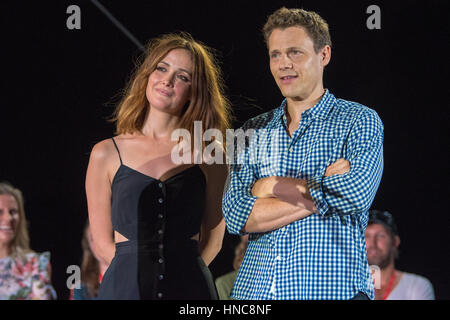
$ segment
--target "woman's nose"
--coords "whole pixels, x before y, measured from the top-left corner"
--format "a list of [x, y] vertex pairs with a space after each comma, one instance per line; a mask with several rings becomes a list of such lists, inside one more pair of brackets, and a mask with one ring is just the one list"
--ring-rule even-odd
[[167, 74], [162, 81], [163, 84], [167, 86], [173, 86], [174, 79], [174, 75], [168, 74]]
[[8, 210], [1, 210], [2, 212], [0, 214], [0, 221], [8, 223], [10, 223], [12, 219], [12, 216]]

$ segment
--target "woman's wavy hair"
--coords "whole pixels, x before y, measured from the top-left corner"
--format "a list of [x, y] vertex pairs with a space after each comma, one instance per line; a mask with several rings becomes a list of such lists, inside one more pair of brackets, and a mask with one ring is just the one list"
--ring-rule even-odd
[[116, 108], [112, 121], [116, 121], [116, 134], [121, 134], [141, 132], [150, 107], [146, 95], [147, 84], [150, 74], [156, 69], [157, 65], [172, 49], [185, 49], [191, 53], [193, 65], [191, 99], [184, 109], [180, 120], [179, 127], [189, 130], [192, 136], [194, 132], [194, 121], [201, 121], [203, 131], [212, 128], [218, 129], [224, 134], [226, 129], [230, 127], [231, 118], [230, 104], [224, 93], [225, 86], [220, 68], [213, 49], [193, 39], [188, 32], [166, 34], [153, 39], [147, 44], [145, 53], [136, 64], [136, 68], [129, 82], [124, 91], [122, 99]]
[[17, 226], [15, 235], [10, 245], [11, 255], [14, 256], [24, 257], [24, 255], [28, 253], [33, 252], [30, 248], [30, 241], [27, 226], [27, 221], [25, 216], [24, 203], [24, 199], [21, 190], [17, 189], [7, 182], [0, 182], [0, 195], [9, 195], [13, 197], [17, 203], [18, 206], [19, 222]]

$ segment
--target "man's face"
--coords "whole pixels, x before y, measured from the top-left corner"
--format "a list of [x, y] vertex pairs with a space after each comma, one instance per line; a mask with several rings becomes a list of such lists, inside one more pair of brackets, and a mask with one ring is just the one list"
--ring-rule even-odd
[[395, 255], [399, 242], [398, 236], [393, 237], [387, 229], [381, 224], [374, 223], [367, 226], [365, 233], [366, 244], [367, 252], [367, 256], [369, 265], [375, 265], [383, 269], [389, 265], [390, 263], [394, 261]]
[[330, 47], [326, 46], [317, 53], [315, 52], [313, 40], [308, 35], [304, 28], [298, 27], [289, 27], [285, 29], [274, 29], [269, 38], [268, 42], [271, 72], [276, 82], [282, 93], [286, 98], [300, 101], [309, 98], [318, 88], [322, 88], [323, 69], [330, 59], [331, 51]]

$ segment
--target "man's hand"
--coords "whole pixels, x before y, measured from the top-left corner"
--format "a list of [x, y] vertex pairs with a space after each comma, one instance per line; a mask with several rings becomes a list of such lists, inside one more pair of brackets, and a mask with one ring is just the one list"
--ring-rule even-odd
[[264, 198], [273, 197], [273, 188], [276, 181], [275, 180], [276, 177], [271, 176], [273, 177], [268, 177], [262, 178], [256, 181], [252, 188], [252, 195], [257, 197], [260, 198]]
[[[267, 198], [274, 197], [282, 199], [285, 201], [295, 203], [294, 199], [299, 199], [299, 194], [305, 199], [312, 200], [305, 180], [286, 177], [271, 176], [269, 177], [262, 178], [256, 181], [252, 188], [252, 195], [261, 198]], [[350, 162], [342, 158], [328, 166], [326, 170], [325, 176], [329, 176], [346, 173], [350, 171]]]
[[307, 209], [312, 212], [317, 212], [307, 186], [307, 182], [305, 180], [287, 177], [273, 176], [262, 178], [256, 181], [252, 189], [252, 195], [261, 199], [266, 198], [276, 198], [280, 200], [304, 209]]
[[344, 174], [350, 171], [350, 162], [342, 158], [340, 159], [339, 159], [334, 163], [328, 166], [325, 173], [325, 176], [330, 176], [338, 174]]
[[296, 202], [300, 196], [305, 199], [312, 200], [305, 180], [288, 177], [271, 176], [269, 177], [262, 178], [256, 181], [252, 189], [252, 195], [261, 198], [268, 198], [272, 197], [279, 198], [287, 202], [296, 203]]

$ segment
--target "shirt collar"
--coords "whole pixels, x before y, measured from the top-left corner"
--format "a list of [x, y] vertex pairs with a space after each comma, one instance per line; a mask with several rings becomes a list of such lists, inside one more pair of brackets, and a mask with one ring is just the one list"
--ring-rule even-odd
[[[328, 115], [336, 101], [335, 96], [326, 89], [324, 94], [318, 103], [313, 107], [303, 112], [304, 115], [307, 115], [313, 119], [316, 118], [322, 119], [326, 119]], [[286, 104], [288, 100], [284, 99], [279, 107], [275, 111], [274, 119], [285, 120]]]

